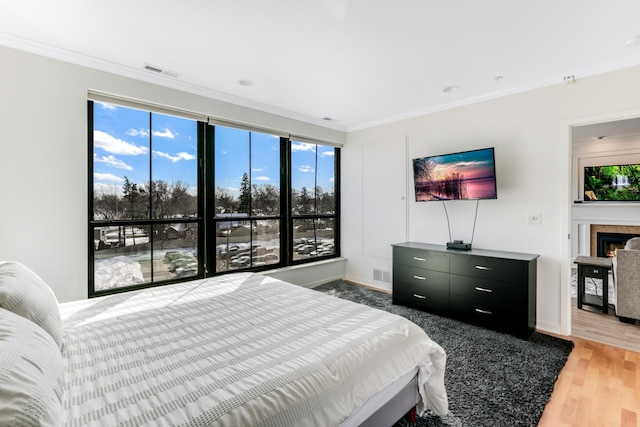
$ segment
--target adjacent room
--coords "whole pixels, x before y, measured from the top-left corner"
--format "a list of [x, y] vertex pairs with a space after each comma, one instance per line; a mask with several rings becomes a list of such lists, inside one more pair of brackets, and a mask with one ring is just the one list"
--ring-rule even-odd
[[630, 0], [608, 2], [418, 1], [313, 0], [285, 1], [108, 2], [20, 0], [0, 4], [0, 110], [2, 114], [0, 288], [0, 359], [9, 361], [0, 370], [0, 410], [0, 424], [68, 426], [136, 425], [527, 426], [639, 425], [640, 421], [640, 251], [640, 139], [640, 3]]

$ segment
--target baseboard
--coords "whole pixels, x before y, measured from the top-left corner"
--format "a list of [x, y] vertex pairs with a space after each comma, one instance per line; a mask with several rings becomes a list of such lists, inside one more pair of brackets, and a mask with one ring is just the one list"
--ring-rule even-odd
[[555, 336], [559, 338], [569, 339], [568, 335], [562, 333], [561, 330], [560, 325], [543, 322], [537, 322], [535, 329], [535, 331], [545, 334]]
[[276, 269], [263, 272], [262, 274], [304, 287], [312, 288], [331, 281], [336, 280], [344, 279], [345, 275], [345, 268], [346, 258], [339, 257], [325, 260]]

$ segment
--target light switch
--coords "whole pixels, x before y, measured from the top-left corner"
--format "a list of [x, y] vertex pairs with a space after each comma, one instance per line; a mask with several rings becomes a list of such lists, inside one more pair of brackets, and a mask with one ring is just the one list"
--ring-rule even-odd
[[541, 213], [528, 213], [528, 224], [541, 224]]

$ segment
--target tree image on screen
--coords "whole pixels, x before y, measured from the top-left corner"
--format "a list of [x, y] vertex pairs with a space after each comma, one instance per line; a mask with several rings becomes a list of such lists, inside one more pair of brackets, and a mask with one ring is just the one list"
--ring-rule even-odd
[[632, 165], [602, 166], [584, 167], [584, 201], [640, 201], [640, 164], [630, 164]]
[[414, 175], [418, 178], [417, 191], [424, 196], [430, 198], [437, 200], [459, 199], [466, 198], [466, 183], [464, 180], [464, 174], [453, 172], [437, 179], [433, 176], [436, 164], [430, 159], [423, 158], [414, 160]]

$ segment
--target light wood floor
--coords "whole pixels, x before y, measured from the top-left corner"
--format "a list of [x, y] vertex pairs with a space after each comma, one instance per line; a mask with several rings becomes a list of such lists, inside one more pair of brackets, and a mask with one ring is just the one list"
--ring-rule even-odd
[[572, 330], [570, 335], [586, 339], [633, 351], [640, 352], [640, 325], [634, 325], [620, 322], [615, 314], [615, 310], [613, 306], [609, 307], [608, 314], [603, 314], [594, 310], [590, 311], [590, 307], [584, 306], [587, 309], [578, 309], [575, 298], [572, 301]]
[[550, 400], [546, 406], [538, 427], [562, 427], [566, 426], [595, 427], [640, 427], [640, 326], [624, 324], [618, 321], [615, 316], [579, 310], [573, 300], [572, 317], [572, 336], [575, 346], [557, 380]]

